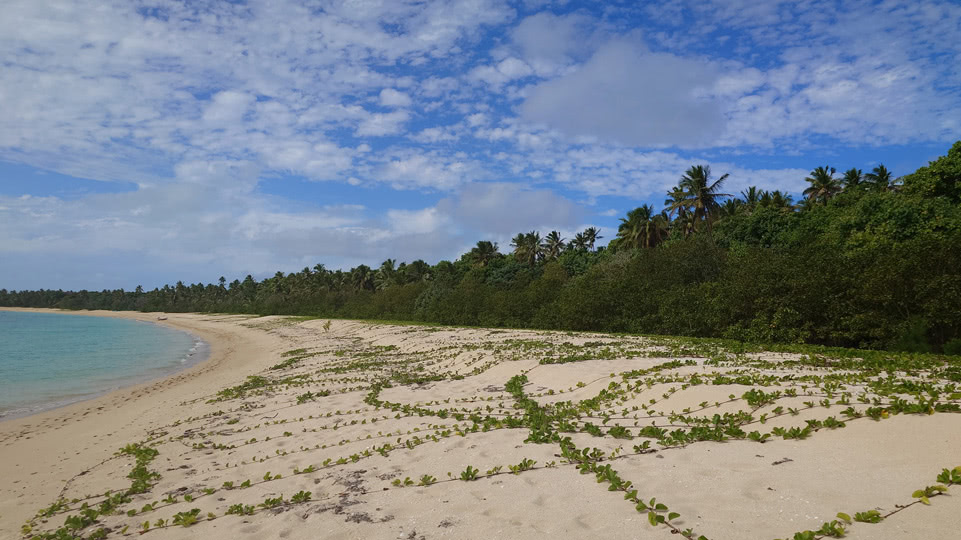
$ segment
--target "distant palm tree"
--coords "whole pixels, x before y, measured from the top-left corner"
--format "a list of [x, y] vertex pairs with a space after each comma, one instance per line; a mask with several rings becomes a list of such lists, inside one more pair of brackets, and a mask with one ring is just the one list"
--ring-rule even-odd
[[805, 197], [800, 200], [796, 206], [797, 209], [801, 211], [809, 211], [816, 207], [818, 203], [811, 199]]
[[543, 243], [541, 245], [543, 255], [547, 260], [551, 260], [557, 258], [565, 248], [565, 240], [563, 239], [558, 231], [551, 231], [544, 239]]
[[396, 283], [397, 277], [396, 261], [392, 259], [387, 259], [382, 264], [378, 270], [374, 275], [374, 281], [376, 289], [381, 290], [388, 288]]
[[654, 247], [664, 238], [667, 225], [667, 216], [663, 214], [655, 214], [653, 206], [644, 205], [628, 212], [627, 217], [622, 219], [615, 239], [617, 247], [644, 248]]
[[682, 202], [685, 198], [684, 190], [676, 186], [667, 194], [668, 198], [664, 200], [665, 210], [669, 217], [677, 217], [670, 222], [674, 228], [680, 230], [685, 237], [693, 231], [693, 214], [689, 215], [688, 209]]
[[805, 197], [814, 202], [825, 203], [840, 191], [841, 187], [839, 181], [833, 176], [836, 171], [834, 167], [823, 166], [813, 170], [805, 180], [812, 184], [802, 193]]
[[760, 207], [766, 208], [772, 206], [772, 196], [771, 191], [763, 190], [759, 192], [759, 197], [757, 205]]
[[722, 218], [726, 218], [734, 216], [741, 212], [745, 208], [747, 208], [747, 204], [743, 200], [735, 198], [731, 198], [722, 203], [719, 208], [719, 216]]
[[741, 195], [745, 204], [749, 209], [753, 209], [757, 206], [761, 196], [761, 191], [755, 186], [750, 186], [748, 189], [741, 192]]
[[761, 191], [761, 195], [758, 204], [759, 207], [786, 210], [794, 210], [793, 197], [789, 194], [777, 190], [773, 191], [765, 191]]
[[517, 233], [512, 239], [510, 245], [514, 248], [513, 255], [518, 256], [519, 252], [523, 250], [526, 244], [525, 233]]
[[593, 251], [595, 248], [595, 243], [604, 237], [599, 234], [600, 230], [593, 226], [588, 228], [584, 232], [584, 236], [586, 244], [588, 250]]
[[718, 180], [711, 182], [710, 175], [710, 166], [696, 165], [688, 169], [676, 188], [669, 193], [669, 201], [668, 210], [672, 212], [685, 207], [693, 216], [695, 223], [705, 222], [707, 226], [708, 233], [711, 233], [712, 222], [719, 208], [721, 198], [731, 196], [720, 192], [723, 182], [728, 178], [729, 174], [722, 175]]
[[685, 191], [680, 186], [675, 186], [667, 193], [668, 197], [664, 202], [666, 209], [672, 217], [676, 214], [680, 215], [687, 212], [687, 207], [685, 203], [686, 197]]
[[569, 248], [575, 250], [581, 251], [585, 251], [588, 249], [588, 245], [587, 240], [583, 232], [575, 233], [575, 236], [569, 244]]
[[[431, 278], [431, 266], [423, 260], [419, 259], [405, 266], [402, 263], [403, 272], [400, 267], [397, 272], [402, 274], [402, 282], [409, 283], [423, 281], [429, 281]], [[496, 252], [496, 243], [495, 245], [495, 254]]]
[[694, 233], [697, 227], [697, 223], [693, 212], [679, 212], [676, 218], [670, 221], [672, 229], [680, 231], [684, 238]]
[[878, 191], [885, 191], [889, 190], [892, 184], [892, 176], [889, 170], [882, 164], [881, 164], [872, 170], [872, 172], [864, 175], [864, 179], [872, 184], [873, 188]]
[[861, 169], [851, 168], [845, 172], [841, 181], [845, 189], [849, 190], [860, 189], [863, 185], [864, 176]]
[[362, 264], [350, 270], [350, 281], [355, 288], [372, 290], [375, 288], [374, 281], [374, 273], [371, 268]]
[[620, 218], [620, 223], [615, 238], [612, 243], [618, 247], [639, 248], [643, 244], [644, 238], [644, 229], [647, 223], [652, 220], [654, 213], [653, 207], [649, 205], [643, 205], [628, 212], [626, 218]]
[[770, 206], [773, 208], [789, 211], [794, 209], [793, 202], [793, 197], [789, 194], [776, 190], [770, 193]]
[[514, 255], [518, 261], [523, 262], [533, 267], [542, 256], [540, 233], [533, 231], [527, 233], [518, 233], [513, 239], [511, 244], [514, 248]]
[[498, 251], [498, 244], [490, 241], [478, 241], [475, 247], [471, 251], [469, 255], [472, 262], [481, 266], [486, 266], [501, 255]]

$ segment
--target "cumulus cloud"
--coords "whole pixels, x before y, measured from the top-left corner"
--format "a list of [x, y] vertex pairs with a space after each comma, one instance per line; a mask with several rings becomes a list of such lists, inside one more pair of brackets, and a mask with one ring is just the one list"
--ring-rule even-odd
[[382, 136], [400, 133], [403, 129], [403, 124], [409, 120], [410, 116], [406, 111], [393, 111], [395, 112], [381, 114], [377, 113], [371, 114], [362, 120], [358, 126], [355, 132], [357, 136]]
[[418, 210], [389, 210], [387, 213], [387, 219], [390, 226], [391, 230], [399, 234], [427, 234], [437, 231], [450, 222], [451, 217], [443, 214], [435, 207]]
[[448, 190], [456, 188], [462, 184], [485, 176], [482, 166], [475, 161], [466, 159], [466, 156], [447, 156], [437, 153], [395, 152], [370, 172], [371, 177], [390, 184], [398, 189], [433, 188]]
[[717, 69], [710, 64], [661, 53], [651, 53], [628, 41], [616, 41], [606, 45], [576, 71], [563, 77], [542, 83], [530, 92], [522, 107], [523, 118], [554, 127], [570, 135], [588, 135], [633, 146], [686, 146], [707, 145], [723, 131], [724, 123], [722, 106], [705, 95], [718, 76]]
[[494, 65], [479, 66], [470, 73], [469, 77], [483, 82], [493, 87], [498, 88], [511, 81], [529, 76], [534, 72], [530, 66], [523, 61], [513, 57], [509, 57]]
[[442, 199], [437, 206], [440, 211], [448, 215], [455, 216], [458, 223], [471, 230], [500, 235], [506, 235], [533, 229], [548, 229], [576, 225], [584, 214], [584, 208], [568, 199], [548, 189], [529, 189], [517, 184], [498, 182], [494, 183], [475, 183], [465, 186], [456, 197]]
[[252, 96], [244, 92], [230, 91], [223, 91], [214, 95], [204, 110], [202, 117], [203, 121], [208, 123], [216, 127], [233, 125], [242, 121], [250, 106], [256, 99]]
[[567, 66], [588, 56], [591, 51], [591, 46], [603, 35], [600, 22], [585, 15], [577, 14], [556, 15], [548, 12], [541, 12], [523, 19], [511, 32], [512, 43], [518, 50], [523, 59], [541, 76], [549, 76], [554, 75]]
[[379, 95], [379, 100], [381, 105], [387, 107], [407, 107], [411, 105], [412, 101], [409, 95], [391, 88], [384, 88]]

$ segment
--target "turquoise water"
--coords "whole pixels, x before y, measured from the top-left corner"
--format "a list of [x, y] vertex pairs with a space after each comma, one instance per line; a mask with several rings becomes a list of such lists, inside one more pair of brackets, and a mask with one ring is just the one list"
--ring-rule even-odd
[[32, 313], [0, 311], [0, 418], [26, 415], [85, 399], [125, 386], [161, 377], [195, 363], [206, 356], [206, 344], [188, 333], [155, 324], [125, 319], [50, 313]]

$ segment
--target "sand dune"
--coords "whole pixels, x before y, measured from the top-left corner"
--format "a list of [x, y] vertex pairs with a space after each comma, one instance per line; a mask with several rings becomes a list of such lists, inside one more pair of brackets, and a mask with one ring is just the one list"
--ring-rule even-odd
[[[173, 377], [39, 415], [0, 423], [0, 537], [17, 538], [28, 519], [34, 534], [52, 531], [112, 496], [118, 508], [94, 514], [80, 532], [116, 538], [144, 533], [150, 538], [661, 538], [759, 539], [786, 538], [837, 519], [837, 512], [891, 514], [879, 523], [838, 523], [851, 538], [957, 538], [958, 496], [931, 496], [929, 505], [915, 503], [914, 490], [935, 484], [941, 470], [961, 465], [961, 399], [941, 361], [932, 358], [892, 377], [861, 364], [789, 354], [736, 354], [701, 342], [602, 335], [383, 325], [349, 321], [300, 320], [295, 318], [173, 314], [163, 323], [192, 331], [211, 343], [211, 360]], [[130, 443], [139, 443], [147, 482], [146, 492], [127, 495], [137, 454], [116, 453]], [[648, 504], [653, 496], [670, 509], [654, 512], [666, 521], [652, 526], [650, 513], [630, 498]], [[106, 314], [156, 320], [157, 314]], [[763, 444], [749, 439], [747, 434], [770, 434]], [[62, 499], [45, 517], [36, 513]]]

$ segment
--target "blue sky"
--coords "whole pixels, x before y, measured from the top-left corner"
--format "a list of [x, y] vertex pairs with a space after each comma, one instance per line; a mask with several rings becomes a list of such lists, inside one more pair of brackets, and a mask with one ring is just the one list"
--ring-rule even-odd
[[567, 237], [592, 224], [612, 238], [620, 216], [642, 203], [663, 204], [664, 194], [691, 164], [710, 164], [715, 174], [731, 173], [725, 191], [734, 194], [751, 185], [800, 193], [807, 172], [819, 165], [869, 170], [880, 163], [903, 175], [944, 153], [961, 134], [961, 4], [943, 1], [808, 1], [502, 2], [497, 0], [298, 2], [9, 0], [0, 21], [0, 283], [5, 289], [145, 287], [294, 271], [322, 262], [331, 268], [422, 258], [430, 262], [454, 258], [482, 238], [497, 241], [506, 250], [514, 232], [558, 229]]

